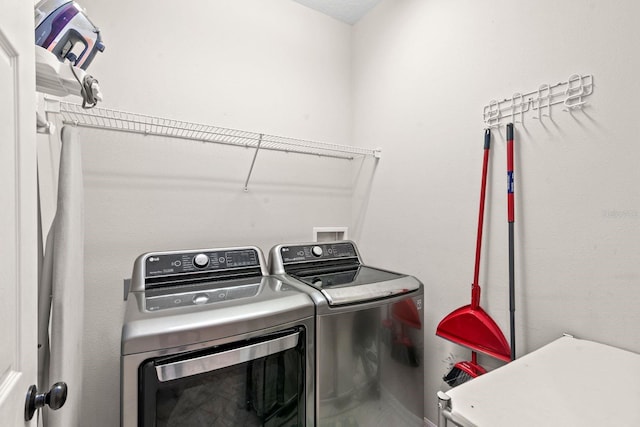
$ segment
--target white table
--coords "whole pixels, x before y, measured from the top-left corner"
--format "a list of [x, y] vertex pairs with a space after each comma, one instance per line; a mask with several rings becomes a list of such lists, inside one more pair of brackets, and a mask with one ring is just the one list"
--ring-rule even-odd
[[564, 336], [521, 358], [445, 392], [439, 392], [439, 426], [518, 427], [586, 426], [603, 427], [640, 427], [640, 355], [635, 353], [590, 341]]

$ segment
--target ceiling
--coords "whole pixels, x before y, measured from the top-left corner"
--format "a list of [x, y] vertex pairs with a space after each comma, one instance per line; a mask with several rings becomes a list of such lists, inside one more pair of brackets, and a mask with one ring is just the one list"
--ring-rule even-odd
[[368, 12], [382, 0], [293, 0], [303, 5], [330, 16], [336, 19], [351, 25], [355, 24], [359, 20]]

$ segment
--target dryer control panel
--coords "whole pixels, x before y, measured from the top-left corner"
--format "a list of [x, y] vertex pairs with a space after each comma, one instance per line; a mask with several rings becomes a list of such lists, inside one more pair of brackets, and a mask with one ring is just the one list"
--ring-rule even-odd
[[145, 260], [145, 278], [167, 275], [205, 271], [209, 271], [213, 272], [223, 270], [253, 267], [260, 267], [260, 261], [256, 249], [243, 249], [241, 250], [224, 250], [160, 254], [149, 254]]
[[181, 251], [149, 252], [140, 255], [135, 261], [131, 281], [130, 292], [141, 292], [146, 290], [162, 288], [174, 288], [203, 283], [229, 281], [239, 279], [258, 279], [253, 282], [259, 282], [262, 277], [268, 275], [265, 259], [260, 249], [255, 246], [198, 249]]

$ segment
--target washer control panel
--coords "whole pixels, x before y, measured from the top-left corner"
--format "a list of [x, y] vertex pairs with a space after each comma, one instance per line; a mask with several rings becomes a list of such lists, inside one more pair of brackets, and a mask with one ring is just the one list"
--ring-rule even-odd
[[145, 277], [147, 278], [185, 273], [192, 273], [201, 271], [206, 272], [214, 272], [223, 270], [256, 267], [260, 267], [260, 259], [255, 249], [242, 249], [238, 250], [224, 250], [162, 254], [152, 254], [147, 257], [145, 261]]
[[284, 264], [311, 261], [326, 261], [347, 258], [357, 258], [358, 256], [354, 244], [350, 242], [339, 242], [335, 243], [323, 243], [288, 246], [283, 246], [280, 250], [280, 255]]

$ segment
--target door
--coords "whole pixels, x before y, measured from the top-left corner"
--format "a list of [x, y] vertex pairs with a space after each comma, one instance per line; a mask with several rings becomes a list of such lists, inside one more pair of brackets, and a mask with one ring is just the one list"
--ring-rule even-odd
[[26, 392], [29, 386], [36, 383], [37, 371], [37, 271], [38, 267], [37, 234], [35, 123], [35, 78], [33, 2], [21, 0], [3, 0], [0, 16], [0, 184], [0, 267], [0, 356], [0, 419], [5, 426], [35, 426], [35, 419], [28, 423], [24, 421], [24, 408]]
[[194, 427], [198, 426], [227, 425], [250, 427], [292, 427], [305, 425], [305, 363], [306, 341], [304, 328], [298, 327], [261, 337], [179, 354], [160, 357], [146, 361], [140, 368], [141, 390], [139, 425], [164, 427], [177, 425]]

